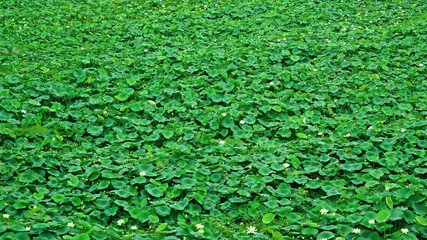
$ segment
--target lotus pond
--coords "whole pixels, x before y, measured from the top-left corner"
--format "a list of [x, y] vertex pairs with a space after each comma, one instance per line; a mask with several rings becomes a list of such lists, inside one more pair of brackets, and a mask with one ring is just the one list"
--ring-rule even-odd
[[194, 239], [338, 239], [427, 239], [427, 234], [427, 137], [427, 3], [423, 0], [358, 1], [354, 0], [221, 0], [214, 1], [180, 0], [1, 0], [0, 6], [0, 239], [42, 240], [59, 239], [94, 240], [113, 239], [163, 240]]

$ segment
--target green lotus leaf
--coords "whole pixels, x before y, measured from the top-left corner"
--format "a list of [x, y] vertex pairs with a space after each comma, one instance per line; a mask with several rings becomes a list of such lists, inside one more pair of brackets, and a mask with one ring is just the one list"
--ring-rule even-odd
[[316, 223], [311, 222], [307, 221], [307, 224], [309, 227], [316, 228], [318, 227], [318, 224]]
[[273, 171], [268, 167], [261, 167], [259, 170], [259, 172], [260, 174], [265, 176], [271, 174]]
[[349, 221], [349, 222], [354, 224], [360, 222], [362, 218], [363, 217], [358, 214], [352, 214], [348, 216], [347, 215], [346, 220]]
[[94, 136], [98, 136], [102, 134], [103, 130], [103, 127], [101, 126], [89, 126], [87, 129], [88, 133]]
[[427, 226], [427, 220], [426, 220], [421, 216], [416, 216], [415, 218], [416, 222], [425, 227]]
[[235, 218], [239, 217], [239, 212], [236, 210], [231, 210], [228, 214], [229, 217], [231, 218]]
[[75, 206], [77, 207], [81, 205], [82, 204], [82, 200], [78, 197], [77, 196], [73, 196], [71, 199], [71, 203]]
[[204, 198], [201, 194], [197, 193], [194, 194], [194, 199], [195, 199], [201, 204], [205, 203], [204, 202]]
[[308, 139], [308, 136], [306, 134], [302, 133], [298, 133], [295, 135], [299, 138], [306, 139]]
[[38, 200], [42, 200], [43, 199], [45, 195], [42, 193], [36, 192], [38, 193], [33, 193], [34, 198]]
[[161, 224], [156, 228], [155, 232], [161, 232], [162, 231], [167, 227], [168, 223], [163, 223]]
[[168, 207], [164, 205], [163, 206], [159, 206], [155, 208], [156, 211], [159, 216], [167, 216], [171, 213], [171, 209]]
[[377, 179], [380, 179], [384, 174], [384, 172], [382, 170], [378, 169], [371, 169], [369, 172], [369, 174]]
[[391, 197], [386, 197], [386, 200], [385, 198], [387, 206], [391, 209], [393, 209], [393, 201]]
[[285, 205], [290, 205], [291, 203], [291, 201], [289, 199], [283, 198], [278, 202], [280, 205], [287, 206]]
[[97, 208], [102, 209], [106, 209], [110, 204], [110, 199], [106, 198], [102, 198], [104, 199], [97, 199], [94, 203]]
[[300, 167], [300, 160], [297, 158], [291, 158], [292, 166], [297, 169]]
[[295, 55], [293, 55], [289, 58], [293, 61], [295, 61], [295, 62], [300, 60], [300, 57]]
[[391, 214], [389, 211], [385, 210], [382, 210], [378, 212], [375, 217], [376, 221], [380, 223], [385, 222], [387, 221]]
[[191, 187], [195, 185], [197, 182], [197, 180], [196, 179], [188, 178], [184, 178], [181, 180], [181, 184], [185, 186]]
[[150, 222], [154, 223], [158, 223], [160, 220], [160, 218], [156, 215], [152, 214], [151, 216], [150, 214], [148, 218]]
[[222, 87], [225, 91], [229, 92], [233, 90], [235, 86], [233, 85], [235, 84], [229, 83], [225, 83], [227, 84], [223, 84]]
[[220, 173], [213, 173], [210, 177], [210, 181], [215, 183], [220, 181], [223, 175]]
[[60, 203], [61, 202], [65, 199], [65, 195], [61, 194], [55, 194], [57, 195], [53, 195], [52, 198], [56, 203]]
[[303, 233], [301, 234], [312, 236], [314, 236], [318, 234], [318, 230], [314, 228], [306, 228], [301, 231]]
[[150, 183], [145, 186], [145, 190], [151, 195], [157, 198], [161, 197], [163, 196], [163, 192], [160, 188], [155, 185]]
[[274, 163], [270, 166], [272, 167], [270, 168], [276, 171], [281, 171], [285, 169], [285, 166], [282, 164], [278, 163]]
[[273, 231], [272, 233], [272, 237], [273, 239], [282, 240], [283, 239], [283, 235], [279, 232], [277, 231]]
[[83, 82], [86, 78], [86, 73], [82, 71], [77, 71], [73, 72], [74, 78], [75, 76], [78, 82]]
[[293, 212], [289, 213], [286, 217], [286, 218], [289, 222], [294, 223], [301, 219], [302, 218], [301, 215], [297, 214], [299, 213], [294, 213]]
[[264, 205], [271, 209], [276, 209], [280, 206], [279, 205], [277, 200], [270, 200], [266, 202], [265, 201]]
[[77, 177], [74, 176], [73, 178], [72, 176], [68, 182], [68, 184], [74, 187], [78, 185], [79, 181]]
[[336, 236], [335, 235], [335, 234], [329, 231], [324, 231], [320, 233], [316, 236], [319, 238], [331, 239]]

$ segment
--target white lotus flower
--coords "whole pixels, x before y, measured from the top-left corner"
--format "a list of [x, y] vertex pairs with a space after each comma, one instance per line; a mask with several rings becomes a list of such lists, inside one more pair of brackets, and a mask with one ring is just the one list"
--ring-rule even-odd
[[359, 234], [361, 231], [359, 228], [353, 228], [352, 233]]
[[326, 215], [328, 212], [328, 210], [323, 208], [323, 209], [320, 210], [320, 212], [322, 215]]
[[146, 172], [145, 171], [142, 171], [138, 174], [142, 177], [143, 176], [146, 176]]
[[240, 124], [245, 124], [245, 122], [246, 121], [242, 120], [241, 119]]
[[285, 168], [289, 168], [287, 167], [291, 166], [287, 163], [285, 163], [283, 164]]
[[199, 229], [203, 229], [204, 227], [204, 225], [203, 225], [199, 223], [199, 224], [196, 225], [196, 228]]
[[369, 220], [369, 224], [373, 225], [374, 223], [375, 225], [375, 220], [371, 219], [373, 220]]
[[27, 111], [23, 109], [21, 111], [24, 115], [25, 113], [26, 115]]
[[26, 231], [30, 231], [31, 229], [31, 227], [26, 227], [25, 229]]
[[225, 113], [220, 114], [224, 117], [228, 114]]
[[137, 226], [133, 226], [132, 225], [131, 230], [137, 230], [139, 228]]
[[226, 144], [225, 143], [225, 141], [221, 140], [219, 143], [222, 145]]
[[10, 218], [10, 215], [8, 214], [3, 214], [3, 218], [8, 219]]
[[248, 226], [247, 233], [248, 234], [252, 234], [250, 233], [255, 234], [257, 230], [256, 227], [252, 226], [250, 226], [249, 228]]
[[74, 228], [75, 226], [76, 225], [72, 222], [69, 222], [67, 225], [67, 227]]
[[117, 223], [120, 227], [124, 222], [124, 221], [125, 220], [121, 219], [117, 221]]
[[367, 129], [370, 130], [374, 127], [372, 126], [371, 126]]
[[203, 229], [199, 229], [198, 232], [200, 233], [204, 233], [204, 230]]
[[403, 234], [406, 234], [410, 231], [406, 228], [402, 228], [401, 231]]
[[270, 82], [270, 85], [274, 85], [274, 82]]

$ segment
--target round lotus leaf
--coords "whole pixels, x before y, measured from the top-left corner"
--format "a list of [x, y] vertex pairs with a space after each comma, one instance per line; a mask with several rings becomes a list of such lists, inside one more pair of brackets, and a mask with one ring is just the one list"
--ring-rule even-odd
[[306, 228], [302, 230], [302, 232], [304, 235], [315, 236], [318, 232], [318, 230], [314, 228]]
[[317, 236], [318, 239], [331, 239], [335, 236], [334, 233], [333, 233], [329, 231], [324, 231], [319, 234]]
[[155, 185], [150, 183], [145, 186], [145, 191], [146, 189], [148, 193], [153, 196], [158, 198], [162, 196], [163, 196], [163, 191]]
[[271, 174], [273, 171], [268, 167], [261, 167], [259, 170], [259, 172], [260, 174], [265, 176]]
[[181, 184], [185, 186], [190, 187], [194, 186], [197, 182], [197, 180], [190, 178], [184, 178], [181, 180]]
[[171, 209], [167, 206], [163, 205], [164, 206], [159, 206], [155, 208], [155, 210], [157, 213], [159, 215], [164, 217], [169, 215], [171, 213]]
[[220, 173], [213, 173], [210, 177], [210, 181], [215, 183], [220, 181], [223, 175]]

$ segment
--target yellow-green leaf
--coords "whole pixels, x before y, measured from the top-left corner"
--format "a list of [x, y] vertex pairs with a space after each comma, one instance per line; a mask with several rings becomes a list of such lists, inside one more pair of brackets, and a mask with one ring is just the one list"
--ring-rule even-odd
[[276, 215], [275, 215], [271, 213], [267, 213], [267, 215], [266, 213], [262, 219], [262, 222], [266, 224], [270, 223], [274, 219]]
[[416, 216], [415, 218], [417, 222], [421, 225], [425, 227], [426, 225], [427, 227], [427, 220], [426, 220], [421, 216]]
[[204, 198], [201, 194], [197, 193], [194, 193], [194, 199], [195, 199], [201, 204], [205, 203], [204, 202]]
[[375, 218], [377, 222], [382, 223], [382, 222], [386, 222], [389, 217], [390, 217], [391, 213], [387, 210], [381, 210], [381, 211], [377, 213]]
[[318, 224], [316, 223], [311, 222], [307, 221], [307, 225], [311, 227], [316, 228], [318, 227]]
[[307, 139], [308, 137], [306, 134], [302, 133], [297, 133], [296, 135], [298, 138]]
[[154, 101], [150, 100], [148, 100], [148, 104], [152, 106], [156, 106], [156, 103]]
[[273, 239], [282, 240], [283, 239], [283, 235], [279, 232], [277, 231], [273, 231], [272, 233], [272, 237]]
[[20, 128], [16, 128], [15, 131], [20, 132], [32, 134], [42, 133], [47, 131], [48, 129], [48, 128], [41, 126], [30, 126], [32, 127]]
[[155, 231], [155, 232], [159, 232], [164, 230], [168, 224], [169, 223], [163, 223], [159, 225], [159, 226]]
[[386, 197], [386, 202], [387, 206], [391, 209], [393, 209], [393, 202], [391, 198], [392, 197]]

